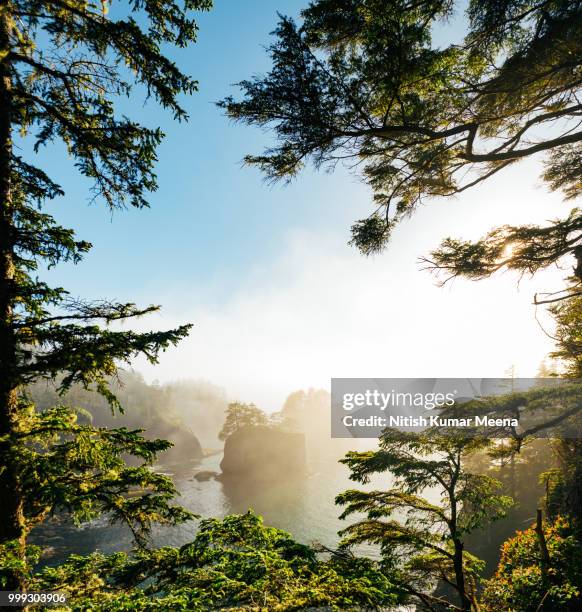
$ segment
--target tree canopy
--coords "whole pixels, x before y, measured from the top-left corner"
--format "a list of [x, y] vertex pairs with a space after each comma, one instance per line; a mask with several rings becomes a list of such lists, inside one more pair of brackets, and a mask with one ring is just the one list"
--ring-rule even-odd
[[[269, 73], [239, 83], [243, 98], [228, 97], [220, 103], [232, 119], [270, 129], [276, 143], [261, 154], [247, 155], [246, 162], [258, 166], [270, 180], [291, 179], [310, 161], [318, 168], [344, 162], [361, 171], [374, 194], [374, 211], [352, 226], [352, 241], [365, 255], [383, 250], [395, 225], [428, 198], [454, 196], [480, 184], [512, 164], [536, 154], [545, 154], [541, 179], [550, 189], [560, 190], [568, 201], [580, 195], [582, 158], [580, 120], [582, 113], [580, 98], [582, 55], [582, 2], [569, 0], [512, 1], [506, 0], [471, 0], [466, 13], [467, 24], [464, 40], [439, 47], [434, 41], [434, 29], [447, 21], [462, 4], [453, 0], [314, 0], [301, 14], [301, 24], [282, 16], [268, 51], [272, 65]], [[448, 238], [427, 260], [429, 266], [453, 276], [484, 277], [503, 267], [532, 273], [565, 257], [574, 257], [574, 275], [565, 295], [578, 294], [582, 277], [582, 217], [577, 207], [568, 215], [545, 226], [501, 227], [474, 244]]]
[[222, 428], [218, 436], [220, 440], [225, 440], [236, 431], [241, 428], [247, 426], [269, 425], [269, 419], [265, 413], [254, 404], [247, 404], [239, 402], [233, 402], [228, 405], [225, 420]]
[[497, 572], [490, 580], [486, 581], [483, 598], [484, 610], [488, 612], [507, 609], [526, 612], [547, 611], [574, 611], [579, 609], [582, 604], [582, 555], [579, 544], [567, 520], [563, 517], [558, 517], [553, 524], [544, 526], [544, 539], [547, 543], [548, 555], [552, 564], [545, 572], [539, 561], [540, 557], [539, 534], [532, 528], [517, 532], [515, 536], [504, 543]]
[[313, 548], [296, 542], [286, 532], [264, 525], [260, 517], [250, 511], [245, 514], [203, 520], [194, 540], [180, 548], [166, 547], [154, 550], [143, 550], [134, 555], [119, 553], [107, 556], [99, 553], [86, 557], [72, 556], [60, 566], [41, 570], [30, 579], [34, 589], [69, 593], [67, 608], [75, 611], [98, 610], [234, 610], [375, 609], [395, 605], [401, 600], [398, 591], [374, 561], [336, 553], [325, 560], [319, 559]]
[[[343, 530], [343, 545], [349, 547], [362, 542], [380, 544], [386, 569], [412, 601], [431, 610], [442, 608], [472, 611], [477, 600], [477, 578], [482, 566], [481, 561], [464, 549], [464, 536], [489, 522], [501, 518], [511, 504], [511, 499], [499, 493], [500, 483], [487, 475], [470, 472], [465, 466], [466, 459], [475, 453], [488, 447], [491, 441], [428, 430], [421, 434], [386, 429], [381, 436], [378, 451], [350, 452], [341, 462], [349, 467], [351, 480], [366, 484], [373, 475], [389, 472], [395, 480], [391, 489], [370, 491], [349, 490], [337, 496], [336, 503], [346, 506], [341, 518], [364, 514], [362, 518]], [[442, 581], [454, 590], [458, 607], [433, 589]]]
[[556, 346], [552, 356], [566, 365], [568, 375], [573, 378], [582, 378], [582, 296], [575, 296], [565, 301], [561, 301], [551, 306], [551, 310], [556, 322], [556, 329], [554, 335]]

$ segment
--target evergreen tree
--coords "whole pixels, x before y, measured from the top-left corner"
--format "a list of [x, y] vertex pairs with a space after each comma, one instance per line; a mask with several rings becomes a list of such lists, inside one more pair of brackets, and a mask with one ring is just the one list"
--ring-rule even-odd
[[[580, 441], [582, 434], [579, 415], [582, 410], [582, 390], [577, 397], [579, 409], [576, 415], [577, 421], [570, 424], [570, 435], [554, 443], [555, 452], [561, 469], [550, 474], [547, 481], [548, 491], [548, 510], [551, 516], [561, 515], [569, 516], [579, 539], [582, 539], [582, 445]], [[556, 358], [561, 366], [562, 375], [575, 379], [579, 382], [582, 378], [582, 296], [572, 296], [565, 300], [560, 300], [549, 308], [556, 322], [556, 328], [553, 336], [556, 344], [552, 357]]]
[[99, 552], [87, 557], [73, 556], [60, 566], [46, 568], [35, 575], [31, 583], [35, 589], [70, 593], [66, 606], [75, 612], [97, 609], [104, 612], [124, 610], [195, 611], [218, 610], [273, 610], [282, 611], [313, 610], [384, 610], [401, 602], [401, 594], [385, 575], [377, 562], [344, 554], [328, 554], [325, 560], [319, 559], [313, 548], [297, 542], [287, 533], [264, 525], [261, 518], [249, 511], [245, 514], [203, 520], [194, 540], [179, 548], [168, 547], [140, 551], [131, 557], [122, 552], [106, 556]]
[[[580, 195], [582, 158], [580, 120], [580, 72], [582, 64], [582, 3], [578, 0], [521, 1], [497, 0], [471, 0], [467, 10], [468, 28], [464, 41], [442, 47], [433, 42], [434, 27], [448, 19], [462, 3], [451, 0], [314, 0], [302, 13], [301, 26], [284, 16], [275, 31], [275, 41], [269, 48], [272, 67], [268, 75], [241, 82], [242, 100], [227, 98], [220, 104], [234, 120], [272, 129], [277, 142], [261, 155], [247, 155], [246, 161], [261, 168], [270, 180], [292, 179], [309, 160], [317, 166], [333, 165], [344, 159], [360, 169], [374, 193], [375, 212], [352, 226], [353, 242], [366, 255], [384, 248], [396, 223], [413, 212], [421, 202], [435, 196], [453, 196], [488, 180], [506, 167], [538, 153], [546, 153], [542, 180], [552, 189], [561, 190], [567, 200]], [[449, 239], [427, 259], [428, 267], [478, 279], [504, 267], [532, 273], [565, 257], [574, 259], [573, 281], [559, 297], [582, 293], [582, 215], [577, 207], [569, 215], [544, 226], [500, 227], [475, 244]]]
[[[373, 475], [389, 472], [394, 479], [392, 489], [371, 491], [349, 490], [336, 497], [336, 503], [347, 506], [340, 518], [362, 513], [364, 517], [342, 531], [344, 547], [362, 543], [380, 544], [386, 572], [421, 610], [456, 609], [469, 612], [477, 609], [477, 578], [483, 563], [464, 549], [464, 537], [481, 526], [504, 516], [512, 500], [499, 494], [500, 483], [493, 478], [468, 471], [464, 463], [471, 455], [488, 447], [490, 442], [481, 438], [471, 438], [429, 430], [419, 434], [388, 429], [381, 436], [378, 451], [349, 452], [342, 461], [351, 471], [350, 479], [363, 484], [368, 483]], [[440, 583], [444, 583], [454, 591], [458, 607], [448, 598], [434, 589]]]
[[269, 419], [265, 413], [254, 404], [247, 404], [239, 402], [233, 402], [228, 405], [224, 424], [218, 436], [220, 440], [225, 440], [236, 431], [241, 428], [247, 426], [265, 426], [269, 424]]
[[576, 296], [552, 305], [550, 309], [556, 323], [556, 329], [554, 333], [554, 339], [556, 343], [555, 351], [550, 355], [558, 360], [565, 368], [565, 373], [568, 377], [582, 379], [582, 296]]
[[[162, 1], [128, 0], [124, 17], [114, 18], [107, 14], [112, 2], [97, 0], [1, 0], [0, 11], [0, 545], [4, 555], [0, 577], [0, 589], [20, 589], [25, 586], [27, 533], [52, 512], [68, 511], [81, 521], [105, 512], [114, 520], [125, 521], [142, 544], [152, 520], [175, 522], [188, 519], [190, 514], [170, 504], [174, 491], [172, 481], [147, 469], [157, 452], [169, 447], [165, 441], [144, 439], [138, 431], [100, 429], [77, 423], [75, 408], [59, 405], [41, 412], [25, 397], [24, 386], [38, 379], [59, 379], [61, 392], [78, 383], [105, 396], [114, 410], [121, 408], [107, 383], [121, 364], [140, 354], [155, 363], [160, 351], [180, 341], [188, 332], [188, 324], [166, 332], [119, 331], [114, 323], [154, 312], [157, 306], [138, 307], [132, 303], [90, 302], [72, 299], [64, 289], [51, 287], [37, 277], [38, 268], [65, 262], [79, 262], [91, 245], [76, 238], [72, 230], [60, 226], [47, 211], [48, 202], [64, 192], [40, 167], [35, 154], [54, 141], [62, 141], [79, 172], [94, 182], [94, 197], [112, 208], [147, 206], [147, 194], [157, 188], [154, 171], [156, 148], [164, 134], [116, 113], [115, 102], [137, 86], [180, 121], [188, 118], [177, 97], [196, 91], [196, 82], [186, 75], [161, 51], [166, 44], [182, 47], [195, 40], [197, 28], [189, 12], [210, 7], [209, 0]], [[123, 454], [137, 455], [144, 465], [126, 467]]]
[[[272, 65], [268, 74], [240, 82], [242, 98], [228, 97], [219, 104], [233, 120], [270, 129], [276, 141], [261, 154], [246, 156], [246, 162], [260, 168], [270, 180], [292, 180], [307, 163], [331, 168], [345, 160], [352, 167], [361, 170], [374, 195], [375, 208], [370, 216], [352, 225], [352, 241], [365, 255], [381, 251], [387, 244], [394, 226], [430, 197], [452, 197], [487, 181], [506, 168], [535, 155], [543, 155], [542, 181], [552, 190], [561, 191], [567, 202], [581, 195], [582, 139], [581, 129], [582, 3], [578, 0], [468, 0], [467, 27], [463, 41], [442, 46], [433, 42], [433, 31], [462, 6], [453, 0], [313, 0], [301, 14], [301, 24], [282, 16], [268, 51]], [[537, 304], [549, 303], [557, 322], [555, 356], [567, 363], [567, 375], [580, 375], [580, 328], [582, 285], [582, 212], [574, 206], [569, 213], [546, 224], [496, 227], [475, 243], [449, 237], [423, 261], [426, 268], [440, 274], [443, 283], [456, 276], [479, 280], [504, 269], [533, 274], [553, 264], [572, 264], [572, 271], [562, 289], [534, 297]], [[562, 466], [561, 511], [580, 513], [581, 440], [572, 438], [558, 443]], [[579, 413], [579, 386], [569, 397], [570, 421]], [[542, 395], [517, 399], [544, 405], [548, 398]], [[524, 440], [511, 440], [508, 452], [517, 452]]]

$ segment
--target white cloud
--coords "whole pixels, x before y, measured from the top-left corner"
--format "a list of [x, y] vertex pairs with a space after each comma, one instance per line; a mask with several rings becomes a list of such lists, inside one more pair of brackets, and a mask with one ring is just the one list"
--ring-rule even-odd
[[[467, 376], [499, 376], [514, 363], [520, 376], [534, 375], [541, 358], [551, 349], [551, 341], [539, 330], [531, 303], [534, 292], [559, 286], [563, 271], [547, 271], [532, 280], [524, 279], [517, 288], [516, 277], [508, 274], [477, 283], [459, 281], [439, 289], [430, 275], [419, 271], [416, 260], [446, 235], [477, 236], [497, 220], [516, 222], [545, 219], [556, 198], [536, 189], [512, 195], [511, 190], [518, 187], [511, 175], [487, 191], [476, 192], [462, 201], [438, 203], [420, 211], [396, 233], [393, 248], [381, 256], [367, 260], [345, 245], [343, 238], [309, 230], [290, 232], [276, 261], [254, 267], [225, 301], [212, 300], [207, 287], [171, 288], [156, 300], [165, 306], [155, 326], [165, 327], [189, 320], [196, 324], [189, 338], [163, 356], [160, 364], [153, 369], [140, 362], [135, 365], [150, 379], [204, 378], [224, 386], [231, 397], [255, 402], [269, 410], [277, 410], [288, 393], [300, 387], [329, 387], [330, 377]], [[513, 199], [509, 208], [503, 200]]]

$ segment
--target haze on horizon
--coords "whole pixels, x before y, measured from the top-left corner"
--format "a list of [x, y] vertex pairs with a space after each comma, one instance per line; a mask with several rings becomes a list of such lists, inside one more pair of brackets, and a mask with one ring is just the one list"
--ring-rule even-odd
[[[109, 214], [100, 206], [85, 207], [87, 184], [72, 169], [57, 165], [59, 156], [43, 155], [47, 171], [59, 178], [68, 193], [51, 210], [95, 246], [80, 266], [64, 266], [46, 273], [47, 281], [67, 287], [73, 295], [162, 304], [162, 314], [139, 321], [139, 329], [164, 328], [186, 322], [195, 323], [190, 338], [165, 354], [156, 368], [139, 361], [133, 366], [149, 380], [205, 379], [225, 388], [229, 398], [255, 402], [269, 412], [279, 409], [290, 391], [312, 387], [329, 389], [330, 377], [500, 377], [513, 364], [519, 376], [533, 376], [553, 343], [539, 327], [532, 304], [534, 293], [558, 289], [570, 270], [548, 270], [531, 279], [504, 274], [476, 283], [458, 280], [439, 289], [430, 273], [419, 271], [418, 257], [426, 255], [446, 237], [476, 238], [494, 226], [506, 223], [533, 223], [558, 217], [568, 207], [559, 194], [550, 194], [538, 181], [540, 168], [535, 159], [522, 162], [456, 199], [433, 200], [397, 229], [387, 253], [367, 259], [347, 244], [350, 224], [368, 214], [372, 205], [369, 190], [346, 168], [331, 174], [306, 171], [292, 185], [268, 187], [256, 171], [240, 166], [244, 153], [260, 151], [267, 136], [252, 129], [231, 125], [213, 103], [234, 90], [231, 84], [268, 66], [263, 49], [277, 16], [258, 1], [239, 6], [218, 5], [200, 20], [200, 42], [176, 54], [176, 60], [200, 80], [200, 92], [187, 101], [191, 123], [178, 125], [148, 106], [136, 111], [146, 123], [160, 124], [167, 136], [160, 151], [158, 170], [160, 188], [151, 198], [151, 210]], [[297, 14], [297, 4], [286, 0], [276, 6], [282, 13]], [[551, 324], [541, 307], [537, 314], [545, 329], [551, 333]]]
[[[330, 389], [330, 377], [501, 377], [511, 365], [521, 377], [534, 376], [553, 344], [540, 326], [551, 332], [551, 324], [543, 309], [532, 306], [533, 294], [557, 288], [568, 270], [553, 269], [532, 279], [507, 273], [477, 283], [459, 280], [438, 288], [432, 275], [419, 269], [418, 256], [427, 254], [444, 236], [476, 237], [488, 229], [491, 216], [509, 223], [534, 222], [550, 218], [561, 202], [559, 197], [535, 186], [535, 164], [513, 168], [496, 181], [457, 200], [433, 201], [397, 230], [391, 247], [382, 255], [366, 259], [346, 244], [346, 232], [314, 228], [296, 228], [285, 233], [275, 259], [257, 260], [226, 299], [217, 299], [211, 283], [197, 283], [195, 278], [162, 286], [156, 298], [165, 306], [155, 325], [161, 328], [191, 320], [195, 326], [188, 340], [163, 356], [159, 366], [135, 365], [149, 379], [163, 382], [199, 377], [224, 387], [231, 398], [255, 402], [268, 411], [277, 411], [290, 391], [311, 387]], [[356, 198], [365, 205], [368, 194], [347, 175], [335, 178], [335, 193], [329, 195], [335, 200]], [[281, 189], [271, 190], [274, 201]]]

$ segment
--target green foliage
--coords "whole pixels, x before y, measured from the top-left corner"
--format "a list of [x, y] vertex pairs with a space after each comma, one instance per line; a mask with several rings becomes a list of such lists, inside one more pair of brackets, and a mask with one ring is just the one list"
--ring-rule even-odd
[[364, 255], [372, 255], [381, 252], [387, 244], [394, 224], [376, 214], [365, 219], [357, 221], [351, 228], [352, 234], [352, 239], [350, 243], [357, 247]]
[[10, 43], [7, 56], [3, 57], [10, 71], [13, 127], [23, 135], [31, 135], [36, 149], [56, 139], [62, 140], [75, 160], [78, 170], [95, 181], [95, 196], [104, 198], [110, 206], [130, 205], [139, 207], [147, 205], [145, 194], [157, 187], [152, 165], [156, 162], [155, 148], [163, 136], [160, 130], [146, 128], [125, 117], [116, 117], [114, 99], [118, 96], [129, 96], [136, 85], [144, 86], [146, 93], [178, 119], [184, 119], [188, 116], [177, 100], [180, 94], [194, 92], [198, 85], [163, 54], [161, 47], [167, 43], [183, 47], [196, 39], [196, 25], [188, 13], [193, 9], [208, 9], [212, 3], [208, 0], [186, 0], [182, 6], [175, 2], [131, 0], [127, 3], [128, 17], [113, 20], [108, 14], [110, 2], [26, 0], [10, 0], [4, 10], [9, 23]]
[[250, 512], [244, 515], [227, 516], [224, 520], [208, 519], [201, 521], [199, 530], [194, 540], [179, 549], [167, 547], [155, 550], [141, 550], [132, 555], [121, 553], [108, 556], [96, 553], [88, 557], [71, 556], [66, 563], [54, 568], [46, 568], [32, 578], [30, 584], [36, 589], [63, 591], [69, 594], [69, 610], [193, 610], [238, 609], [299, 610], [323, 607], [331, 610], [374, 609], [398, 603], [399, 598], [396, 590], [374, 562], [345, 555], [332, 555], [328, 560], [319, 560], [313, 548], [295, 542], [286, 532], [263, 525], [261, 518]]
[[239, 402], [233, 402], [228, 405], [224, 424], [219, 434], [219, 439], [224, 441], [237, 430], [243, 427], [250, 426], [265, 426], [269, 424], [269, 420], [266, 414], [254, 404], [247, 404]]
[[553, 448], [555, 441], [546, 439], [530, 439], [518, 448], [510, 439], [494, 440], [491, 448], [470, 458], [466, 465], [472, 472], [482, 473], [495, 478], [502, 483], [502, 491], [511, 496], [515, 503], [509, 510], [506, 517], [492, 524], [486, 525], [466, 536], [465, 541], [466, 548], [485, 561], [486, 565], [481, 577], [491, 577], [496, 570], [499, 560], [499, 551], [504, 542], [515, 535], [516, 530], [530, 523], [536, 508], [544, 508], [547, 504], [547, 496], [546, 479], [540, 476], [545, 472], [554, 473], [557, 460]]
[[556, 379], [543, 381], [527, 390], [477, 398], [442, 412], [443, 416], [462, 416], [466, 417], [483, 416], [494, 419], [511, 418], [518, 418], [520, 423], [519, 431], [511, 427], [499, 427], [495, 432], [497, 438], [510, 438], [510, 444], [507, 448], [509, 454], [519, 451], [520, 446], [524, 441], [537, 437], [558, 437], [575, 438], [580, 433], [579, 416], [581, 411], [580, 400], [582, 393], [582, 384], [579, 380], [563, 381]]
[[[147, 195], [157, 188], [155, 172], [156, 149], [163, 136], [159, 129], [143, 126], [116, 111], [118, 97], [142, 93], [180, 120], [188, 118], [178, 99], [196, 90], [196, 83], [165, 55], [168, 44], [183, 47], [196, 39], [196, 26], [190, 11], [209, 8], [210, 0], [160, 1], [129, 0], [118, 18], [107, 14], [112, 2], [92, 0], [9, 0], [0, 6], [0, 500], [0, 545], [20, 552], [21, 566], [3, 569], [4, 586], [22, 589], [26, 552], [26, 537], [31, 528], [51, 513], [68, 512], [81, 521], [103, 514], [128, 524], [142, 545], [152, 521], [175, 522], [186, 520], [192, 515], [170, 504], [175, 491], [170, 479], [154, 473], [149, 466], [157, 454], [171, 446], [163, 440], [146, 440], [139, 431], [100, 428], [77, 422], [77, 409], [60, 403], [41, 412], [26, 398], [23, 387], [44, 379], [57, 381], [62, 394], [76, 385], [99, 392], [114, 411], [122, 409], [109, 383], [116, 377], [119, 366], [140, 355], [155, 364], [161, 352], [173, 346], [189, 333], [189, 324], [167, 331], [122, 331], [119, 324], [156, 311], [158, 307], [106, 301], [92, 302], [71, 298], [64, 288], [49, 286], [37, 276], [39, 270], [65, 262], [79, 263], [92, 245], [75, 237], [74, 231], [60, 226], [47, 211], [51, 200], [65, 193], [37, 164], [40, 150], [60, 140], [78, 171], [93, 183], [93, 199], [103, 201], [110, 209], [148, 206]], [[127, 468], [124, 457], [134, 455], [139, 465]]]
[[[38, 381], [26, 387], [26, 395], [36, 406], [39, 411], [44, 411], [58, 404], [64, 404], [84, 409], [79, 414], [79, 422], [97, 427], [117, 428], [124, 427], [131, 430], [142, 429], [147, 432], [147, 436], [166, 439], [174, 445], [158, 457], [165, 463], [184, 462], [185, 458], [198, 461], [202, 455], [202, 449], [197, 437], [186, 424], [184, 418], [178, 413], [176, 403], [172, 401], [165, 387], [154, 384], [147, 384], [140, 374], [129, 371], [119, 372], [115, 381], [111, 381], [112, 390], [124, 409], [122, 413], [117, 412], [113, 413], [108, 408], [107, 400], [98, 394], [85, 389], [80, 385], [75, 385], [63, 395], [58, 393], [59, 380], [52, 383]], [[188, 422], [194, 425], [198, 434], [197, 423]]]
[[[375, 211], [352, 226], [352, 243], [368, 256], [385, 248], [395, 225], [430, 197], [456, 195], [487, 180], [510, 165], [538, 153], [546, 153], [542, 181], [571, 200], [580, 194], [580, 88], [582, 3], [565, 0], [534, 3], [525, 1], [473, 0], [467, 5], [468, 28], [462, 43], [438, 47], [432, 42], [432, 30], [462, 4], [449, 0], [419, 2], [368, 0], [313, 0], [301, 14], [301, 24], [282, 16], [269, 49], [271, 69], [266, 75], [241, 82], [242, 98], [229, 97], [219, 104], [233, 120], [270, 129], [276, 140], [263, 154], [246, 156], [247, 163], [256, 165], [272, 180], [290, 180], [308, 163], [332, 168], [342, 159], [359, 167], [374, 194]], [[461, 594], [461, 609], [469, 609], [480, 564], [463, 550], [463, 536], [503, 515], [509, 500], [497, 492], [498, 483], [486, 475], [467, 472], [462, 466], [466, 458], [479, 450], [479, 441], [414, 437], [387, 431], [377, 452], [349, 453], [345, 460], [355, 481], [366, 482], [372, 474], [388, 471], [397, 479], [389, 491], [347, 491], [337, 501], [347, 506], [344, 516], [362, 512], [367, 516], [344, 531], [346, 546], [366, 541], [381, 544], [387, 565], [397, 570], [408, 593], [428, 607], [435, 581], [448, 582]], [[530, 274], [573, 257], [574, 269], [565, 290], [535, 298], [537, 303], [563, 302], [553, 310], [558, 322], [557, 357], [570, 360], [569, 375], [579, 371], [579, 298], [582, 291], [582, 215], [576, 207], [565, 217], [542, 225], [496, 227], [475, 243], [449, 238], [424, 261], [429, 269], [474, 279], [486, 278], [502, 268]], [[547, 429], [556, 403], [571, 425], [578, 415], [579, 386], [553, 393], [539, 390], [474, 404], [466, 408], [486, 412], [526, 410], [536, 418], [524, 437], [516, 437], [503, 449], [495, 448], [495, 461], [513, 458], [527, 438]], [[581, 487], [579, 441], [564, 441], [562, 448], [569, 459], [562, 461], [570, 495]], [[434, 488], [443, 494], [439, 504], [427, 494]]]
[[554, 317], [556, 324], [556, 328], [554, 334], [556, 345], [555, 349], [551, 355], [555, 358], [560, 360], [566, 367], [566, 375], [573, 378], [582, 378], [582, 296], [577, 296], [553, 305], [550, 309]]
[[540, 561], [540, 553], [538, 536], [533, 528], [519, 532], [503, 545], [498, 569], [494, 577], [486, 582], [483, 598], [485, 611], [507, 610], [508, 612], [565, 611], [579, 610], [582, 606], [582, 553], [579, 543], [573, 534], [567, 519], [559, 516], [554, 523], [544, 527], [544, 532], [550, 558], [550, 563], [547, 573], [543, 571]]
[[500, 482], [488, 476], [467, 471], [464, 466], [466, 459], [489, 446], [488, 440], [439, 434], [436, 430], [418, 434], [386, 429], [381, 438], [378, 451], [351, 452], [341, 461], [351, 469], [351, 479], [364, 484], [374, 475], [388, 472], [393, 478], [392, 489], [371, 491], [349, 490], [336, 497], [336, 503], [346, 506], [341, 518], [363, 514], [363, 517], [343, 530], [343, 546], [348, 547], [361, 543], [380, 545], [385, 566], [411, 600], [423, 604], [443, 605], [446, 601], [433, 591], [438, 581], [444, 581], [456, 591], [463, 610], [469, 610], [476, 593], [476, 579], [484, 564], [464, 549], [463, 540], [465, 535], [486, 524], [504, 516], [512, 499], [499, 494]]
[[476, 242], [471, 242], [448, 239], [443, 242], [440, 248], [432, 253], [433, 260], [424, 259], [428, 267], [448, 272], [453, 276], [462, 276], [475, 280], [486, 278], [502, 268], [533, 274], [546, 267], [557, 262], [566, 255], [572, 254], [579, 240], [579, 234], [582, 229], [582, 216], [578, 209], [573, 209], [569, 216], [562, 220], [556, 220], [550, 225], [544, 227], [532, 226], [503, 226], [495, 229]]
[[581, 539], [582, 535], [582, 446], [580, 442], [580, 430], [578, 430], [578, 437], [559, 439], [554, 441], [554, 452], [558, 460], [559, 469], [547, 471], [540, 476], [546, 487], [546, 504], [549, 515], [555, 517], [562, 514], [568, 516], [573, 528]]
[[[579, 539], [582, 535], [582, 445], [579, 441], [582, 437], [579, 415], [577, 420], [572, 419], [570, 423], [570, 437], [555, 442], [555, 451], [560, 463], [560, 469], [548, 477], [548, 511], [554, 516], [561, 514], [570, 517]], [[563, 373], [566, 377], [582, 379], [582, 295], [573, 295], [564, 300], [559, 299], [549, 307], [555, 321], [555, 330], [553, 335], [556, 345], [551, 356], [557, 359]], [[582, 274], [582, 249], [578, 248], [578, 264], [577, 275]]]
[[[579, 125], [582, 24], [582, 3], [570, 0], [532, 3], [500, 0], [472, 0], [467, 6], [467, 26], [463, 42], [436, 46], [432, 32], [465, 4], [451, 0], [434, 0], [412, 3], [406, 0], [314, 0], [302, 11], [300, 24], [283, 16], [274, 32], [275, 40], [268, 50], [272, 69], [265, 75], [239, 83], [243, 98], [228, 97], [219, 104], [233, 120], [270, 129], [276, 140], [262, 155], [247, 155], [246, 161], [259, 167], [272, 180], [293, 178], [307, 162], [332, 168], [342, 159], [359, 168], [374, 194], [375, 211], [352, 226], [353, 243], [366, 255], [384, 249], [395, 224], [413, 212], [424, 200], [437, 196], [454, 196], [488, 179], [508, 166], [540, 152], [547, 152], [542, 180], [570, 200], [580, 194], [582, 132]], [[430, 256], [429, 267], [477, 279], [503, 267], [532, 272], [573, 254], [578, 262], [572, 293], [579, 293], [582, 277], [581, 210], [575, 209], [570, 216], [542, 227], [500, 227], [475, 244], [449, 239]]]
[[23, 554], [22, 548], [19, 542], [11, 541], [0, 544], [0, 589], [7, 589], [11, 583], [6, 579], [15, 575], [28, 575], [34, 566], [39, 560], [41, 551], [37, 546], [27, 546]]
[[553, 379], [552, 384], [542, 381], [528, 390], [489, 397], [479, 398], [463, 404], [461, 408], [464, 415], [487, 415], [494, 418], [507, 417], [520, 417], [520, 429], [502, 427], [496, 432], [497, 438], [505, 438], [502, 444], [494, 445], [489, 454], [492, 459], [502, 462], [514, 462], [524, 446], [541, 437], [551, 439], [551, 445], [548, 451], [554, 456], [546, 461], [546, 466], [557, 460], [558, 467], [543, 474], [546, 491], [546, 508], [550, 516], [567, 515], [577, 530], [582, 529], [582, 447], [580, 443], [582, 428], [580, 421], [582, 389], [580, 381], [575, 379], [563, 381]]
[[[22, 399], [18, 427], [10, 436], [3, 436], [0, 440], [14, 455], [7, 455], [7, 462], [18, 466], [19, 484], [26, 493], [22, 507], [23, 519], [29, 530], [52, 514], [66, 512], [77, 522], [88, 521], [104, 513], [112, 523], [122, 523], [130, 528], [138, 544], [146, 545], [152, 522], [176, 524], [195, 518], [190, 512], [171, 504], [177, 491], [171, 478], [154, 472], [150, 467], [159, 452], [166, 450], [171, 444], [164, 440], [152, 440], [144, 438], [141, 430], [110, 429], [78, 424], [76, 411], [65, 406], [56, 406], [39, 413]], [[6, 572], [15, 568], [8, 562], [11, 543], [7, 542], [0, 554], [0, 584], [8, 579]], [[127, 466], [125, 458], [129, 455], [140, 460], [137, 466]]]

